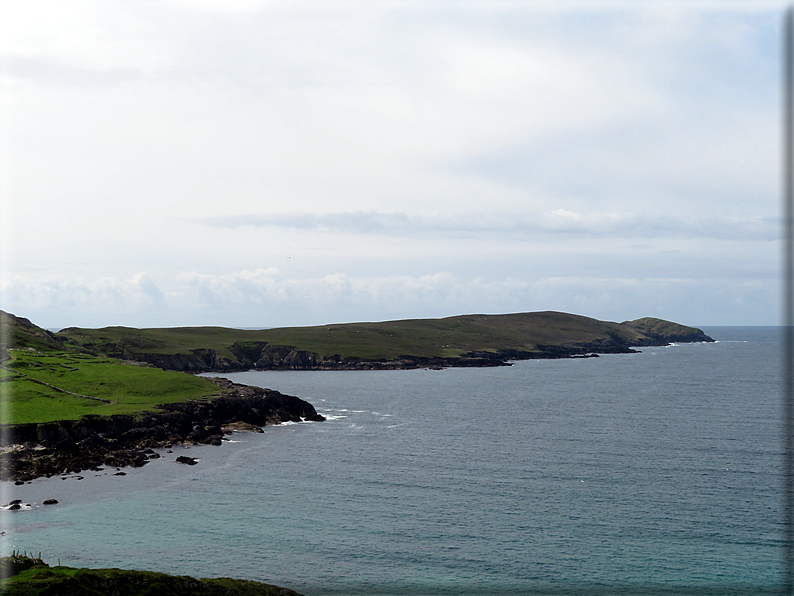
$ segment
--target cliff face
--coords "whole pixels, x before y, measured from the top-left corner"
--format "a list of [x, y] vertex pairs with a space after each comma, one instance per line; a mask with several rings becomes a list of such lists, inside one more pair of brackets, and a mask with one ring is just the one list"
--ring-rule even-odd
[[206, 372], [230, 372], [250, 370], [370, 370], [403, 369], [430, 367], [477, 367], [506, 366], [515, 360], [568, 358], [591, 354], [628, 353], [636, 352], [635, 347], [667, 345], [671, 342], [715, 341], [710, 338], [701, 339], [701, 333], [672, 336], [669, 340], [662, 336], [649, 336], [632, 342], [627, 342], [619, 338], [612, 338], [591, 342], [570, 342], [558, 345], [537, 345], [535, 350], [504, 349], [500, 350], [479, 350], [467, 352], [460, 356], [451, 358], [404, 355], [391, 360], [371, 359], [335, 355], [323, 357], [316, 353], [285, 346], [263, 345], [258, 354], [249, 347], [244, 351], [233, 348], [238, 359], [221, 358], [214, 349], [195, 350], [182, 354], [136, 353], [111, 353], [111, 357], [143, 361], [163, 369], [195, 373]]
[[128, 466], [141, 467], [156, 453], [152, 450], [183, 443], [220, 445], [224, 434], [222, 426], [233, 423], [243, 423], [257, 427], [291, 421], [324, 421], [309, 402], [274, 391], [236, 384], [224, 379], [210, 379], [221, 388], [223, 395], [210, 401], [194, 401], [161, 405], [160, 410], [139, 415], [87, 416], [78, 421], [63, 421], [52, 423], [19, 425], [10, 429], [11, 442], [22, 447], [10, 452], [0, 466], [0, 480], [28, 480], [36, 477], [78, 472], [103, 466], [121, 467]]
[[108, 356], [121, 359], [142, 361], [162, 369], [196, 373], [213, 371], [220, 372], [230, 372], [246, 370], [251, 368], [236, 360], [232, 360], [228, 358], [220, 357], [214, 349], [196, 349], [183, 353], [169, 354], [142, 352], [125, 349], [121, 351], [110, 352]]
[[[234, 344], [231, 348], [237, 360], [219, 357], [216, 351], [211, 349], [195, 350], [182, 354], [134, 353], [111, 353], [112, 357], [141, 360], [164, 369], [196, 373], [203, 372], [230, 372], [254, 369], [259, 370], [371, 370], [404, 369], [431, 367], [479, 367], [506, 366], [515, 360], [570, 358], [588, 354], [627, 353], [635, 352], [634, 347], [664, 345], [670, 343], [662, 336], [648, 336], [629, 342], [617, 336], [591, 342], [570, 342], [558, 345], [537, 345], [535, 350], [504, 349], [500, 350], [478, 350], [467, 352], [458, 357], [431, 357], [404, 355], [389, 360], [343, 357], [336, 355], [323, 357], [316, 353], [285, 346], [271, 345], [261, 341], [255, 346]], [[671, 341], [714, 341], [705, 335], [706, 339], [674, 339]], [[698, 333], [690, 336], [699, 338]]]
[[289, 346], [274, 346], [261, 341], [254, 347], [249, 341], [244, 344], [237, 342], [230, 347], [235, 359], [220, 356], [216, 350], [211, 348], [194, 349], [182, 353], [168, 354], [135, 350], [128, 347], [109, 352], [108, 356], [121, 359], [142, 361], [162, 369], [194, 373], [209, 372], [233, 372], [253, 369], [270, 370], [308, 370], [320, 368], [333, 367], [334, 359], [322, 359], [316, 353], [295, 349]]

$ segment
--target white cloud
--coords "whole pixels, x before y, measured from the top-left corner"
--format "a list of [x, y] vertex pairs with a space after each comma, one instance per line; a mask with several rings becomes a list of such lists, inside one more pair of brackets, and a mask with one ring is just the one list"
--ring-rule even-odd
[[[0, 39], [0, 52], [6, 59], [0, 82], [9, 115], [0, 142], [16, 224], [7, 286], [15, 308], [50, 314], [145, 313], [163, 323], [190, 311], [196, 322], [217, 322], [217, 313], [267, 311], [268, 318], [320, 321], [416, 310], [411, 315], [514, 309], [542, 294], [539, 278], [629, 279], [653, 288], [650, 278], [719, 279], [739, 297], [745, 295], [736, 280], [768, 280], [778, 253], [778, 4], [754, 8], [701, 3], [593, 3], [445, 2], [326, 3], [241, 0], [106, 3], [80, 0], [76, 3], [19, 3], [8, 11], [13, 24]], [[736, 298], [749, 322], [758, 316], [753, 301]], [[404, 310], [392, 306], [389, 296], [399, 296]], [[613, 296], [629, 300], [626, 287]], [[671, 291], [667, 300], [686, 302]]]
[[746, 324], [771, 324], [776, 316], [774, 295], [778, 290], [776, 279], [723, 278], [695, 279], [688, 277], [651, 278], [647, 277], [612, 277], [593, 275], [528, 278], [511, 276], [484, 278], [441, 272], [420, 276], [356, 277], [338, 273], [312, 278], [288, 277], [271, 268], [216, 275], [185, 272], [157, 285], [144, 273], [131, 280], [100, 279], [92, 280], [39, 280], [18, 277], [3, 287], [11, 311], [46, 327], [78, 326], [95, 327], [110, 325], [148, 326], [205, 325], [274, 327], [388, 319], [442, 317], [458, 314], [561, 310], [608, 320], [623, 320], [652, 315], [694, 325], [720, 324], [722, 318], [738, 316], [748, 308], [755, 314]]
[[7, 303], [7, 310], [31, 318], [26, 313], [43, 315], [53, 324], [68, 324], [71, 317], [90, 319], [94, 318], [115, 317], [125, 318], [138, 316], [142, 313], [163, 308], [163, 295], [151, 277], [146, 273], [140, 273], [129, 280], [122, 280], [106, 277], [95, 279], [67, 278], [36, 278], [17, 276], [2, 281], [2, 293]]
[[596, 212], [582, 213], [563, 208], [537, 213], [510, 213], [498, 211], [479, 212], [441, 216], [412, 215], [405, 213], [374, 212], [253, 214], [186, 219], [204, 226], [234, 229], [244, 227], [279, 228], [331, 233], [418, 237], [445, 235], [459, 235], [486, 240], [497, 235], [502, 239], [529, 234], [576, 234], [584, 236], [608, 236], [612, 238], [684, 238], [733, 240], [740, 242], [750, 240], [773, 241], [780, 239], [782, 227], [778, 218], [755, 216], [736, 217], [717, 214], [705, 216], [660, 216], [637, 213], [622, 214], [613, 212], [600, 213]]

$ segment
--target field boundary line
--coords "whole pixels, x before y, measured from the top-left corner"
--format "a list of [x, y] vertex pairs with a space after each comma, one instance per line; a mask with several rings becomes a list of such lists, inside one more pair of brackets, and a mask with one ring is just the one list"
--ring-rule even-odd
[[36, 383], [44, 385], [57, 391], [78, 397], [110, 404], [113, 401], [102, 398], [80, 394], [66, 390], [49, 383], [39, 380], [5, 365], [0, 364], [0, 368], [21, 376]]

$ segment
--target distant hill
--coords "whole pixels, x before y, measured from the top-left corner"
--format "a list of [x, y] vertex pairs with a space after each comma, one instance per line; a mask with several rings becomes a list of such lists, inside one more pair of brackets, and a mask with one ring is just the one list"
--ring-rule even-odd
[[494, 366], [521, 359], [572, 357], [603, 353], [626, 353], [637, 347], [667, 344], [671, 342], [707, 342], [714, 341], [699, 329], [655, 318], [645, 318], [619, 323], [559, 312], [543, 312], [487, 315], [464, 315], [438, 319], [420, 319], [254, 330], [242, 330], [219, 327], [188, 327], [139, 329], [126, 327], [109, 327], [98, 329], [66, 328], [54, 335], [54, 340], [66, 347], [122, 359], [146, 362], [165, 369], [195, 372], [258, 369], [319, 369], [408, 368], [423, 366]]

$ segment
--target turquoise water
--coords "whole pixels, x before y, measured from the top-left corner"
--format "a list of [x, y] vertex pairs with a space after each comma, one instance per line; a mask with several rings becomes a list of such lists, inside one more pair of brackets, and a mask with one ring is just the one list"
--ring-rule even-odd
[[[352, 372], [251, 372], [228, 375], [236, 382], [265, 386], [308, 399], [329, 421], [268, 427], [264, 434], [237, 434], [221, 447], [194, 447], [186, 452], [202, 461], [193, 467], [173, 463], [180, 449], [122, 477], [112, 476], [114, 470], [39, 481], [20, 487], [4, 486], [4, 499], [22, 498], [32, 509], [1, 514], [5, 548], [41, 552], [46, 560], [72, 566], [138, 568], [204, 577], [232, 576], [279, 584], [306, 594], [658, 593], [668, 587], [678, 593], [745, 589], [745, 593], [775, 593], [781, 561], [780, 388], [778, 331], [773, 328], [707, 328], [717, 344], [686, 344], [590, 359], [527, 361], [506, 368]], [[59, 499], [57, 507], [40, 506], [46, 497]]]

